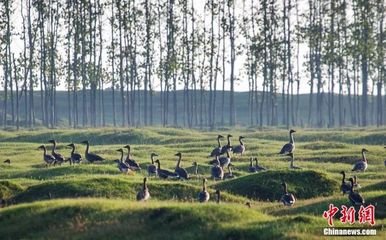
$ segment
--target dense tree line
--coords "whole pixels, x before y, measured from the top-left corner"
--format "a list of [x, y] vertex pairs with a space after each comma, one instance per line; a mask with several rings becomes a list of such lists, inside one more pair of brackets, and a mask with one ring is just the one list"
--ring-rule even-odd
[[[160, 124], [164, 126], [205, 127], [213, 128], [220, 125], [291, 126], [327, 127], [381, 125], [386, 125], [386, 104], [384, 32], [385, 4], [383, 0], [258, 0], [205, 0], [201, 1], [185, 0], [64, 0], [5, 0], [0, 2], [0, 55], [1, 73], [0, 126], [33, 127], [40, 124], [49, 127], [64, 125], [73, 127], [98, 126], [132, 126]], [[235, 100], [235, 92], [241, 84], [249, 84], [248, 98], [242, 103]], [[58, 89], [66, 89], [66, 118], [60, 117], [63, 110], [58, 107]], [[248, 122], [239, 122], [239, 116], [241, 107], [248, 108]], [[306, 98], [301, 98], [300, 86], [308, 86], [309, 92]], [[303, 99], [307, 99], [306, 110], [301, 108]]]

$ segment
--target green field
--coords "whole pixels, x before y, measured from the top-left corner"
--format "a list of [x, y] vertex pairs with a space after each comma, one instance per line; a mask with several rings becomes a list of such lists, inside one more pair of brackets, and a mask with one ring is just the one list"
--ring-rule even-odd
[[[0, 239], [206, 239], [322, 239], [323, 228], [328, 226], [322, 215], [331, 202], [339, 207], [343, 204], [350, 205], [347, 197], [339, 192], [341, 178], [340, 171], [345, 170], [348, 177], [352, 176], [352, 165], [361, 158], [361, 148], [370, 150], [367, 155], [369, 166], [366, 172], [357, 174], [361, 187], [360, 192], [368, 203], [376, 206], [375, 213], [377, 236], [370, 239], [386, 239], [386, 168], [384, 164], [386, 157], [386, 129], [357, 129], [325, 130], [297, 129], [296, 136], [295, 164], [302, 170], [290, 170], [288, 159], [277, 154], [284, 143], [288, 142], [288, 131], [275, 129], [222, 129], [215, 132], [169, 128], [145, 128], [121, 129], [105, 128], [101, 129], [0, 131], [0, 198], [5, 199], [8, 206], [0, 210]], [[210, 203], [199, 203], [196, 198], [201, 189], [201, 178], [210, 176], [209, 153], [216, 145], [216, 137], [219, 133], [223, 135], [230, 133], [234, 136], [233, 145], [237, 145], [237, 136], [245, 136], [246, 153], [242, 156], [232, 156], [236, 178], [222, 181], [209, 180], [208, 185], [211, 198]], [[71, 166], [67, 163], [46, 168], [42, 158], [42, 151], [36, 148], [42, 144], [50, 145], [47, 141], [53, 138], [59, 142], [58, 152], [68, 157], [71, 149], [65, 146], [73, 141], [77, 146], [77, 151], [84, 156], [85, 146], [78, 143], [87, 139], [91, 142], [90, 151], [103, 156], [106, 160], [98, 164], [91, 164], [85, 161], [80, 165]], [[175, 152], [183, 153], [182, 165], [192, 175], [189, 181], [166, 180], [150, 177], [148, 182], [151, 198], [148, 202], [137, 202], [135, 198], [145, 175], [151, 152], [158, 153], [162, 168], [174, 169], [176, 162]], [[133, 175], [125, 175], [119, 172], [114, 161], [121, 156], [116, 150], [127, 144], [131, 145], [133, 158], [140, 163], [143, 170]], [[282, 191], [281, 180], [287, 181], [289, 189], [298, 199], [293, 207], [285, 207], [279, 201]], [[258, 157], [260, 164], [269, 170], [265, 172], [248, 173], [249, 160], [251, 156]], [[341, 224], [337, 213], [334, 221], [335, 227], [369, 227], [368, 224]], [[214, 192], [218, 189], [222, 192], [221, 204], [216, 204]], [[192, 164], [196, 160], [199, 165], [199, 173], [196, 177]], [[2, 162], [8, 158], [12, 160], [10, 165]], [[246, 206], [246, 202], [251, 202], [251, 209]]]

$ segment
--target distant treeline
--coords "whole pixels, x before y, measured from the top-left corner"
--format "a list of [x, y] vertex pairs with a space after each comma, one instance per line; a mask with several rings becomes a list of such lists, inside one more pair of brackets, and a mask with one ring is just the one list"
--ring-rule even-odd
[[[321, 127], [385, 125], [386, 104], [385, 91], [385, 13], [384, 0], [205, 0], [201, 1], [187, 0], [76, 0], [69, 1], [51, 0], [2, 0], [0, 4], [0, 75], [3, 92], [0, 104], [0, 126], [18, 126], [33, 127], [39, 124], [49, 127], [63, 125], [76, 127], [113, 125], [126, 126], [159, 124], [165, 126], [207, 127], [212, 128], [219, 125], [298, 126]], [[249, 93], [236, 93], [240, 83], [248, 87]], [[299, 95], [301, 85], [309, 87], [309, 95]], [[58, 92], [58, 86], [67, 91]]]

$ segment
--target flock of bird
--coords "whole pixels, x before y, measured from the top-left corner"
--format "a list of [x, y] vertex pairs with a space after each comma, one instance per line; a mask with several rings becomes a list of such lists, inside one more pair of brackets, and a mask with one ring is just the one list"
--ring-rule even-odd
[[[221, 146], [221, 141], [224, 137], [221, 135], [217, 135], [217, 146], [211, 152], [209, 156], [215, 158], [208, 163], [212, 164], [211, 171], [211, 178], [215, 180], [221, 180], [227, 178], [234, 178], [232, 171], [231, 154], [239, 154], [242, 156], [246, 149], [242, 136], [239, 137], [239, 145], [232, 146], [231, 141], [232, 135], [227, 134], [227, 144]], [[158, 156], [155, 152], [150, 154], [151, 163], [147, 167], [148, 176], [155, 176], [164, 179], [181, 179], [186, 180], [190, 179], [188, 171], [181, 166], [182, 154], [179, 152], [175, 154], [177, 161], [174, 171], [161, 168], [161, 164], [159, 159], [153, 159]], [[76, 152], [76, 147], [74, 142], [66, 146], [73, 148], [68, 159], [56, 151], [57, 143], [54, 139], [47, 141], [53, 145], [51, 154], [47, 153], [47, 149], [43, 144], [37, 148], [43, 150], [43, 159], [47, 166], [56, 164], [60, 165], [65, 162], [72, 164], [80, 164], [83, 160], [82, 155]], [[125, 145], [124, 147], [116, 150], [121, 153], [120, 159], [114, 161], [120, 171], [127, 174], [141, 170], [140, 166], [135, 160], [131, 158], [131, 149], [129, 145]], [[341, 190], [344, 194], [348, 194], [349, 201], [354, 205], [360, 205], [364, 204], [364, 199], [357, 190], [360, 186], [357, 182], [357, 177], [350, 178], [348, 183], [345, 179], [345, 172], [341, 170], [342, 177]], [[289, 167], [292, 169], [302, 169], [294, 164], [294, 153], [295, 147], [294, 134], [296, 131], [291, 129], [289, 132], [289, 142], [282, 147], [279, 154], [285, 155], [291, 158]], [[292, 206], [296, 200], [294, 194], [288, 192], [287, 183], [283, 181], [282, 184], [283, 190], [283, 194], [280, 200], [285, 206]], [[137, 193], [137, 200], [142, 201], [146, 201], [151, 197], [147, 185], [148, 178], [145, 176], [141, 190]], [[86, 145], [85, 156], [86, 160], [92, 163], [104, 160], [101, 156], [89, 152], [90, 143], [86, 140], [81, 143]], [[368, 151], [362, 148], [362, 159], [355, 164], [352, 171], [365, 171], [368, 166], [366, 155]], [[199, 202], [207, 202], [211, 198], [206, 185], [207, 180], [205, 177], [202, 182], [202, 190], [198, 195]], [[265, 167], [259, 165], [257, 157], [251, 157], [248, 171], [252, 173], [267, 170]], [[220, 203], [220, 191], [216, 190], [216, 201]], [[198, 163], [194, 161], [195, 174], [198, 175]], [[124, 148], [128, 150], [125, 158]], [[10, 164], [10, 159], [3, 162]], [[229, 172], [224, 173], [225, 167]]]

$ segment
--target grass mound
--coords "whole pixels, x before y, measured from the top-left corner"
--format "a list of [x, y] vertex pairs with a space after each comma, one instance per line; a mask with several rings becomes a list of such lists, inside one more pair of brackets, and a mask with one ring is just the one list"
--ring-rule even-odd
[[288, 185], [288, 190], [300, 199], [307, 199], [320, 196], [328, 196], [338, 191], [338, 183], [335, 181], [330, 179], [323, 173], [307, 170], [309, 171], [270, 171], [253, 174], [217, 184], [217, 188], [221, 190], [225, 190], [231, 193], [259, 200], [268, 200], [272, 201], [279, 200], [283, 193], [281, 182], [286, 181]]
[[0, 199], [6, 199], [10, 198], [16, 194], [17, 193], [23, 190], [23, 189], [20, 185], [13, 183], [9, 181], [0, 181]]

